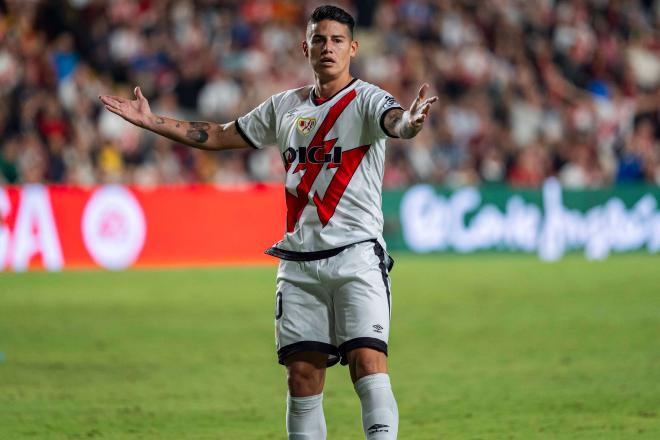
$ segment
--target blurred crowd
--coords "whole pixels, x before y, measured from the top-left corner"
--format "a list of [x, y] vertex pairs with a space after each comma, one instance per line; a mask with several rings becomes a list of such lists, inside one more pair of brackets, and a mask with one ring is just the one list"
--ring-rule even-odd
[[[548, 176], [557, 176], [566, 187], [589, 188], [632, 182], [660, 185], [660, 0], [359, 0], [333, 2], [353, 13], [358, 23], [359, 55], [352, 65], [353, 75], [389, 90], [405, 107], [412, 101], [420, 84], [428, 81], [441, 100], [435, 104], [426, 128], [412, 141], [389, 141], [384, 186], [395, 189], [419, 182], [453, 186], [505, 183], [516, 187], [539, 187]], [[142, 185], [200, 182], [223, 184], [282, 181], [284, 170], [277, 148], [211, 153], [192, 149], [136, 128], [103, 109], [97, 98], [101, 93], [131, 97], [134, 85], [140, 85], [155, 113], [182, 119], [226, 122], [242, 115], [276, 92], [310, 83], [313, 77], [300, 48], [308, 15], [321, 2], [285, 0], [1, 0], [0, 9], [0, 184], [44, 182], [83, 185], [118, 183]]]

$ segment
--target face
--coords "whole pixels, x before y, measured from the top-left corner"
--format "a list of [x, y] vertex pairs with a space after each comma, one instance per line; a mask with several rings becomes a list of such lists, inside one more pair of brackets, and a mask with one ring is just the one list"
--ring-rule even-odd
[[348, 73], [351, 58], [355, 56], [357, 52], [358, 42], [352, 40], [348, 26], [332, 20], [323, 20], [318, 23], [313, 23], [308, 25], [307, 34], [307, 39], [302, 44], [304, 55], [309, 61], [314, 71], [319, 77], [329, 79], [336, 78]]

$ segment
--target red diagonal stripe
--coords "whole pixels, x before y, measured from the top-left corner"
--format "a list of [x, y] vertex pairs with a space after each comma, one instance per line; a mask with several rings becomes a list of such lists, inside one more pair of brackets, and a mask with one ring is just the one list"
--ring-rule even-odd
[[338, 204], [355, 172], [371, 145], [365, 145], [343, 152], [341, 165], [337, 170], [324, 195], [322, 200], [317, 192], [315, 193], [314, 200], [321, 223], [325, 226], [334, 214]]
[[[309, 200], [309, 192], [324, 164], [311, 164], [307, 163], [302, 167], [296, 167], [295, 171], [306, 170], [296, 190], [297, 196], [295, 196], [286, 191], [287, 215], [287, 231], [292, 233], [302, 213]], [[336, 122], [342, 113], [357, 95], [355, 88], [340, 98], [337, 103], [333, 105], [320, 125], [308, 147], [324, 146], [324, 153], [329, 152], [336, 142], [336, 138], [330, 141], [325, 141], [325, 138]]]

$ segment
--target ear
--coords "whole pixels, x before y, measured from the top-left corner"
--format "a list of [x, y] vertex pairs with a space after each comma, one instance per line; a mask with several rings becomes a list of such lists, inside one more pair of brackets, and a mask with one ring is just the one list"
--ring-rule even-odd
[[309, 49], [308, 44], [306, 40], [304, 40], [301, 45], [305, 58], [309, 58]]
[[357, 40], [352, 40], [350, 44], [350, 57], [352, 58], [356, 56], [357, 54], [358, 49], [359, 45]]

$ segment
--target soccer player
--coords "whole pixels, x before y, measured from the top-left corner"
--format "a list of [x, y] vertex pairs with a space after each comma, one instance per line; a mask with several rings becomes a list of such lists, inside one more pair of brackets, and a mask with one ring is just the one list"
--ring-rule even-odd
[[338, 362], [349, 367], [350, 375], [361, 402], [363, 429], [368, 440], [397, 438], [398, 412], [389, 379], [386, 360], [391, 308], [389, 271], [393, 263], [386, 251], [382, 236], [383, 222], [381, 199], [386, 137], [412, 138], [421, 130], [435, 97], [426, 98], [428, 85], [423, 84], [409, 109], [405, 111], [390, 94], [371, 84], [350, 76], [349, 65], [358, 50], [358, 42], [353, 39], [354, 20], [347, 12], [335, 6], [321, 6], [311, 14], [301, 50], [314, 72], [314, 84], [274, 95], [247, 114], [230, 123], [190, 122], [154, 115], [140, 89], [136, 87], [134, 100], [110, 96], [99, 97], [106, 108], [134, 124], [174, 140], [200, 149], [259, 148], [273, 144], [279, 147], [286, 171], [285, 192], [287, 212], [285, 237], [265, 252], [280, 259], [276, 285], [276, 339], [279, 362], [287, 367], [288, 383], [286, 425], [289, 439], [320, 440], [327, 438], [322, 404], [326, 368]]

